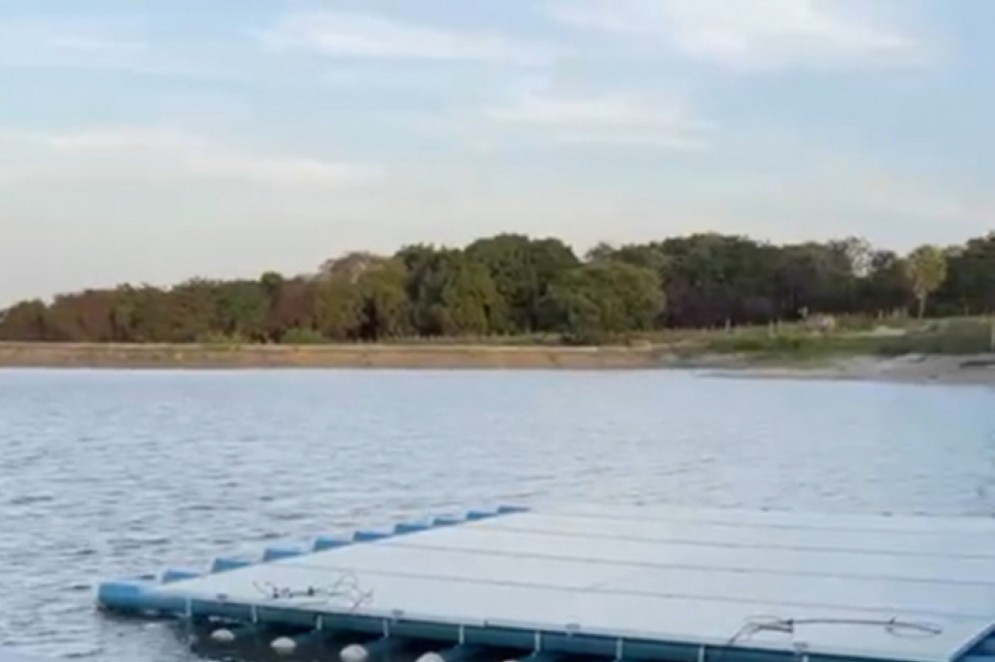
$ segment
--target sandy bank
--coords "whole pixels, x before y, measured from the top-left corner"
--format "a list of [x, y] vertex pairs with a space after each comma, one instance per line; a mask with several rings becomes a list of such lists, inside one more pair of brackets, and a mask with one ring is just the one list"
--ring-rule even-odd
[[956, 356], [921, 355], [884, 358], [865, 356], [845, 357], [810, 365], [790, 364], [779, 365], [771, 364], [759, 365], [748, 360], [735, 367], [725, 367], [709, 372], [710, 376], [735, 378], [875, 381], [901, 383], [927, 383], [995, 386], [995, 354], [988, 355]]
[[906, 356], [888, 359], [871, 356], [840, 356], [805, 362], [791, 357], [776, 358], [758, 354], [675, 354], [665, 347], [585, 347], [469, 345], [417, 345], [219, 346], [213, 345], [0, 343], [0, 367], [214, 369], [291, 368], [469, 369], [563, 369], [582, 370], [695, 369], [708, 376], [730, 378], [881, 381], [909, 383], [974, 384], [995, 385], [995, 354], [966, 356]]
[[212, 345], [0, 343], [0, 367], [117, 368], [356, 368], [413, 369], [631, 369], [660, 367], [657, 352], [651, 348], [466, 345], [320, 345], [299, 346], [265, 345], [217, 346]]

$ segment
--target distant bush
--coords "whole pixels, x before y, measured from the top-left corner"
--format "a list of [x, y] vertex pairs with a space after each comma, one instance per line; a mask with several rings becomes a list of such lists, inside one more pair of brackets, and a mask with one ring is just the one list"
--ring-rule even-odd
[[208, 332], [198, 336], [195, 341], [201, 345], [224, 346], [233, 347], [251, 343], [250, 340], [238, 334], [227, 334], [216, 332]]
[[992, 343], [990, 326], [983, 320], [974, 320], [962, 319], [933, 324], [927, 329], [921, 332], [881, 341], [878, 350], [882, 355], [893, 356], [908, 354], [934, 354], [963, 355], [990, 352]]
[[330, 342], [327, 338], [319, 332], [313, 329], [308, 329], [294, 328], [288, 330], [282, 338], [282, 344], [295, 345], [307, 345], [324, 344]]
[[722, 353], [777, 353], [796, 352], [809, 348], [814, 348], [824, 344], [821, 338], [812, 338], [796, 335], [770, 337], [766, 335], [753, 334], [738, 336], [730, 336], [722, 338], [715, 338], [709, 341], [707, 348], [711, 351]]
[[[987, 346], [984, 329], [924, 328], [943, 315], [995, 314], [995, 233], [945, 250], [923, 246], [907, 256], [875, 248], [859, 238], [777, 245], [740, 236], [702, 233], [614, 247], [600, 243], [582, 260], [563, 240], [504, 234], [480, 239], [462, 248], [411, 244], [388, 256], [356, 251], [325, 261], [316, 273], [290, 278], [270, 271], [255, 279], [215, 280], [196, 277], [167, 288], [142, 285], [59, 294], [49, 302], [29, 299], [0, 311], [0, 340], [81, 343], [203, 343], [236, 347], [244, 343], [405, 342], [412, 338], [435, 344], [566, 342], [574, 344], [616, 344], [637, 333], [655, 342], [706, 347], [716, 333], [714, 351], [761, 352], [877, 352], [880, 336], [901, 331], [917, 337], [884, 346], [887, 351], [960, 351]], [[866, 343], [853, 334], [872, 335]]]

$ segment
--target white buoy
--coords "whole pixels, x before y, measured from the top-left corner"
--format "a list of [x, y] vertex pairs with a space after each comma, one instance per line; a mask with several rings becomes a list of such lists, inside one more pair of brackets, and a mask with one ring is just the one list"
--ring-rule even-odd
[[213, 631], [210, 635], [210, 639], [214, 642], [220, 644], [230, 644], [234, 642], [236, 638], [235, 634], [232, 630], [225, 628], [220, 628]]
[[416, 662], [446, 662], [445, 658], [437, 652], [427, 652], [418, 658]]
[[343, 648], [340, 653], [340, 662], [368, 662], [370, 656], [366, 647], [358, 644], [351, 644]]
[[270, 644], [273, 651], [280, 655], [289, 655], [294, 653], [297, 647], [297, 643], [293, 639], [286, 637], [281, 637], [276, 639]]

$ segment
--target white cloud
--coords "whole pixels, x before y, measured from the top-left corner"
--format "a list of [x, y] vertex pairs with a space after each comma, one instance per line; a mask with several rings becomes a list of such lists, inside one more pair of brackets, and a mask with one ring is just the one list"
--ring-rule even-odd
[[152, 41], [145, 26], [138, 21], [81, 19], [17, 18], [0, 21], [0, 68], [59, 68], [120, 71], [141, 74], [180, 75], [190, 77], [230, 77], [236, 74], [205, 63], [202, 59], [181, 51], [163, 49]]
[[695, 117], [686, 103], [678, 101], [656, 101], [620, 95], [573, 97], [530, 94], [517, 99], [513, 104], [489, 109], [488, 116], [494, 121], [508, 125], [530, 127], [541, 131], [542, 135], [562, 142], [615, 145], [641, 145], [675, 149], [690, 149], [704, 146], [711, 125]]
[[805, 65], [873, 63], [922, 62], [925, 56], [923, 45], [915, 39], [871, 16], [869, 2], [858, 5], [831, 0], [573, 0], [553, 6], [553, 17], [572, 26], [652, 39], [663, 39], [664, 44], [687, 56], [735, 69], [773, 68]]
[[[850, 193], [865, 210], [893, 216], [914, 219], [923, 219], [952, 224], [972, 224], [980, 222], [995, 222], [995, 203], [987, 194], [939, 184], [934, 180], [910, 175], [897, 171], [869, 168], [865, 171], [850, 164], [850, 179], [843, 178], [842, 186], [850, 188]], [[837, 172], [847, 166], [841, 165]]]
[[374, 15], [328, 12], [289, 15], [273, 29], [262, 34], [262, 41], [265, 46], [276, 49], [299, 48], [334, 56], [361, 58], [476, 61], [526, 65], [538, 65], [550, 63], [559, 55], [557, 49], [543, 44], [519, 41], [496, 34], [454, 30], [413, 25]]
[[811, 141], [768, 140], [760, 144], [769, 151], [794, 156], [779, 162], [775, 168], [740, 157], [736, 171], [715, 174], [710, 178], [689, 182], [687, 189], [674, 193], [675, 198], [696, 197], [696, 214], [738, 224], [738, 231], [793, 241], [816, 237], [863, 235], [875, 243], [904, 250], [924, 241], [939, 243], [955, 242], [977, 234], [995, 222], [995, 200], [989, 192], [937, 172], [884, 161], [863, 150]]
[[0, 22], [0, 67], [88, 66], [109, 66], [116, 62], [131, 61], [145, 53], [148, 46], [144, 39], [133, 31], [125, 32], [119, 27], [92, 21], [73, 21], [30, 19], [11, 19]]
[[131, 127], [115, 127], [56, 134], [19, 134], [0, 132], [5, 142], [20, 144], [18, 165], [16, 177], [34, 179], [122, 179], [150, 177], [204, 181], [220, 180], [251, 183], [274, 187], [340, 188], [366, 180], [376, 174], [373, 169], [359, 165], [298, 156], [260, 154], [227, 146], [205, 138], [165, 128]]

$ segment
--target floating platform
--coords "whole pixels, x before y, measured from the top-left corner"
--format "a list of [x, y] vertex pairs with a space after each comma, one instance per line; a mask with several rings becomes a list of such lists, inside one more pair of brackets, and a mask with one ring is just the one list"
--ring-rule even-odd
[[995, 519], [874, 516], [840, 516], [650, 507], [579, 506], [536, 512], [506, 507], [401, 524], [386, 530], [361, 531], [345, 537], [320, 536], [306, 546], [269, 548], [256, 560], [216, 558], [205, 572], [167, 570], [157, 578], [103, 583], [97, 592], [100, 606], [115, 613], [187, 619], [213, 628], [216, 641], [229, 643], [248, 630], [281, 633], [273, 647], [292, 655], [298, 642], [320, 640], [331, 647], [327, 659], [364, 662], [400, 646], [414, 654], [437, 651], [436, 662], [453, 662], [467, 657], [528, 658], [534, 661], [579, 656], [607, 659], [679, 662], [877, 661], [900, 662], [995, 662]]

